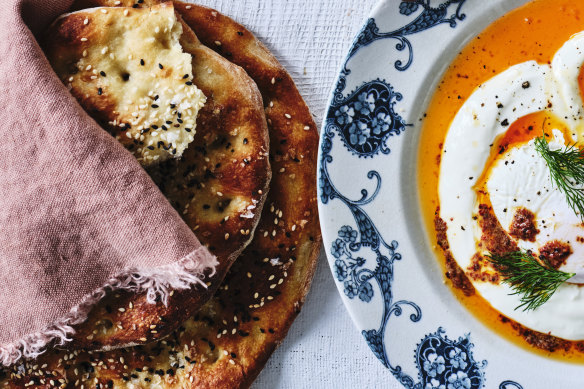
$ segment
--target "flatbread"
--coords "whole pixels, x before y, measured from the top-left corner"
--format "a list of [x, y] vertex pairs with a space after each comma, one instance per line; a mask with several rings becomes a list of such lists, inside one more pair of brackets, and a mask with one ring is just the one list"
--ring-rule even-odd
[[259, 86], [263, 97], [270, 130], [271, 147], [270, 156], [274, 173], [267, 202], [253, 241], [235, 263], [216, 295], [194, 316], [185, 322], [181, 328], [165, 340], [147, 346], [117, 350], [108, 353], [52, 352], [23, 366], [20, 377], [14, 375], [6, 380], [11, 389], [29, 381], [40, 382], [50, 380], [89, 387], [202, 388], [233, 388], [248, 387], [257, 376], [272, 352], [283, 339], [302, 305], [314, 273], [321, 243], [321, 237], [318, 223], [315, 179], [318, 137], [313, 119], [289, 75], [263, 45], [244, 27], [213, 10], [198, 6], [175, 3], [178, 10], [204, 43], [212, 46], [235, 63], [243, 67]]
[[[269, 167], [267, 126], [259, 92], [255, 84], [243, 70], [202, 45], [189, 27], [184, 24], [180, 42], [184, 51], [192, 56], [192, 82], [206, 95], [206, 103], [200, 110], [196, 120], [196, 133], [193, 141], [180, 159], [171, 159], [149, 167], [149, 173], [178, 212], [219, 261], [216, 273], [207, 280], [208, 288], [197, 287], [187, 291], [177, 291], [169, 298], [168, 305], [147, 303], [145, 294], [137, 295], [126, 292], [112, 293], [91, 311], [88, 322], [78, 327], [72, 343], [67, 346], [91, 349], [106, 349], [144, 343], [166, 336], [201, 307], [215, 291], [235, 259], [252, 238], [266, 195], [271, 172]], [[139, 18], [139, 14], [151, 11], [146, 9], [98, 8], [62, 16], [47, 33], [45, 47], [49, 58], [62, 80], [68, 84], [86, 110], [107, 128], [111, 112], [117, 109], [110, 98], [108, 105], [100, 106], [101, 96], [96, 94], [95, 78], [80, 79], [71, 63], [81, 58], [92, 58], [91, 50], [102, 50], [101, 42], [95, 48], [90, 42], [99, 40], [99, 28], [114, 29], [112, 25], [123, 24], [127, 18]], [[175, 15], [171, 2], [152, 9], [166, 18]], [[143, 68], [137, 54], [129, 62], [135, 62], [134, 75]], [[154, 63], [165, 63], [166, 57], [158, 57]], [[114, 77], [113, 72], [104, 77], [96, 69], [99, 78]], [[93, 93], [92, 98], [83, 98], [90, 89]], [[152, 62], [154, 58], [143, 58], [145, 62]], [[163, 71], [156, 65], [152, 71]], [[81, 41], [81, 37], [87, 37], [88, 41]], [[174, 120], [178, 124], [178, 113]]]

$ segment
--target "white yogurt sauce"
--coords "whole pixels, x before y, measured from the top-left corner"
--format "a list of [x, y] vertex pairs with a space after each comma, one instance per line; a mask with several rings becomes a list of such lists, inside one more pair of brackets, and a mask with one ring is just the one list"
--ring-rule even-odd
[[[529, 114], [545, 110], [562, 119], [570, 130], [574, 141], [584, 132], [583, 108], [578, 81], [578, 77], [584, 58], [584, 32], [572, 37], [556, 54], [551, 65], [539, 65], [533, 60], [513, 66], [478, 87], [457, 113], [448, 131], [442, 152], [439, 183], [440, 217], [448, 224], [447, 236], [452, 254], [460, 267], [466, 269], [477, 251], [482, 231], [473, 216], [478, 213], [478, 202], [474, 187], [485, 168], [491, 152], [491, 147], [498, 135], [502, 134], [518, 119]], [[515, 210], [520, 207], [528, 209], [536, 215], [535, 222], [540, 231], [535, 242], [517, 241], [519, 247], [536, 251], [547, 242], [554, 240], [569, 242], [573, 252], [560, 270], [584, 273], [584, 245], [577, 242], [577, 237], [584, 237], [580, 217], [567, 205], [564, 194], [552, 185], [547, 165], [535, 149], [532, 141], [509, 150], [494, 163], [486, 184], [495, 215], [503, 228], [508, 232]], [[526, 312], [515, 308], [521, 304], [520, 299], [508, 286], [470, 279], [477, 291], [499, 312], [531, 329], [570, 340], [584, 340], [584, 287], [567, 283], [560, 287], [550, 300], [535, 310]], [[554, 131], [554, 140], [549, 143], [551, 148], [564, 148], [564, 140], [560, 131]]]

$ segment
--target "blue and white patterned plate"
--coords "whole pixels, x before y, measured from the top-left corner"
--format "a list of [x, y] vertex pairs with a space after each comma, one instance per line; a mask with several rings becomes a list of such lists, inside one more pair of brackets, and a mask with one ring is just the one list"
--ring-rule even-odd
[[574, 388], [582, 386], [582, 366], [542, 358], [508, 342], [478, 321], [457, 301], [447, 285], [423, 228], [416, 185], [416, 163], [421, 117], [444, 70], [463, 46], [493, 21], [512, 9], [524, 4], [527, 0], [419, 0], [409, 1], [385, 0], [378, 4], [354, 41], [334, 87], [321, 134], [318, 177], [319, 181], [319, 208], [326, 252], [344, 302], [356, 325], [374, 354], [405, 388], [476, 389], [485, 387], [505, 389], [536, 388]]

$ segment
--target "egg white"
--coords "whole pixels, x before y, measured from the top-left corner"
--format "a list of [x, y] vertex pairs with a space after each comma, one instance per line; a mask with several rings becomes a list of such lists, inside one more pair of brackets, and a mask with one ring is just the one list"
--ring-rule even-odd
[[[439, 182], [440, 216], [447, 224], [447, 236], [452, 254], [460, 267], [466, 270], [477, 250], [481, 235], [481, 229], [473, 218], [478, 210], [477, 196], [473, 188], [484, 169], [497, 136], [504, 133], [516, 120], [529, 114], [545, 110], [564, 120], [572, 135], [568, 142], [577, 140], [584, 131], [582, 114], [584, 109], [578, 84], [578, 77], [584, 58], [584, 32], [572, 37], [555, 55], [551, 65], [530, 61], [513, 66], [479, 86], [459, 110], [448, 131], [442, 152]], [[503, 158], [499, 158], [491, 170], [487, 185], [494, 212], [502, 227], [507, 230], [517, 207], [524, 207], [535, 213], [537, 226], [540, 230], [535, 243], [519, 241], [519, 246], [526, 249], [534, 249], [553, 239], [570, 242], [573, 252], [563, 270], [584, 272], [584, 245], [576, 243], [576, 236], [584, 236], [579, 218], [567, 204], [564, 195], [552, 185], [547, 166], [535, 150], [532, 141], [522, 146], [509, 150]], [[499, 312], [531, 329], [570, 340], [584, 340], [584, 288], [574, 284], [563, 284], [549, 301], [535, 310], [526, 312], [515, 308], [521, 304], [520, 297], [504, 284], [493, 284], [470, 279], [476, 290]], [[556, 138], [551, 147], [564, 147], [564, 140], [559, 132], [554, 132]], [[543, 228], [544, 222], [550, 226]]]

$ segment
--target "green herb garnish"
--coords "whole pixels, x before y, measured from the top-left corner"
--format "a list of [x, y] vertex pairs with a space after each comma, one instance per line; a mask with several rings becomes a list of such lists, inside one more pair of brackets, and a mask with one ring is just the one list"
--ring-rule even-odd
[[504, 283], [508, 285], [514, 290], [514, 294], [521, 295], [521, 303], [516, 309], [523, 308], [524, 311], [534, 310], [548, 301], [558, 288], [562, 284], [575, 275], [574, 273], [569, 273], [558, 270], [552, 267], [548, 261], [543, 257], [540, 261], [527, 251], [516, 251], [511, 253], [500, 255], [491, 253], [486, 255], [488, 260], [493, 263], [501, 276]]
[[566, 149], [550, 150], [548, 142], [544, 136], [535, 138], [535, 148], [544, 159], [549, 169], [552, 180], [556, 187], [565, 194], [568, 204], [580, 217], [584, 222], [584, 188], [580, 186], [584, 183], [584, 153], [575, 144], [569, 145]]

